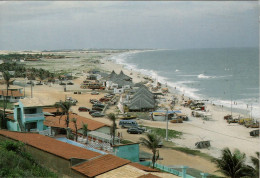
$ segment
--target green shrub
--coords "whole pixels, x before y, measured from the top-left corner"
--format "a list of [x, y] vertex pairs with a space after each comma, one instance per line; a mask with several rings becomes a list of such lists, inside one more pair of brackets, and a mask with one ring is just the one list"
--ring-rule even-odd
[[[147, 127], [145, 128], [149, 129], [157, 135], [158, 135], [163, 138], [166, 138], [166, 129], [151, 127]], [[176, 138], [180, 138], [182, 134], [182, 132], [177, 131], [168, 129], [168, 137], [169, 139]]]
[[57, 177], [57, 175], [46, 168], [38, 164], [29, 153], [25, 151], [24, 144], [20, 142], [6, 141], [0, 141], [0, 177]]

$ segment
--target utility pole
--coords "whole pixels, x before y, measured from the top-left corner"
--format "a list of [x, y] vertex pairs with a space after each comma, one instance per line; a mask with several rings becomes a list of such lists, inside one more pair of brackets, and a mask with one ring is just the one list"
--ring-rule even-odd
[[25, 93], [26, 81], [26, 77], [25, 79], [24, 83], [25, 81], [24, 86], [24, 96], [25, 98]]
[[166, 108], [166, 141], [168, 141], [168, 108]]
[[251, 116], [250, 116], [252, 120], [252, 102], [251, 104]]
[[31, 80], [31, 99], [33, 96], [33, 90], [32, 92], [33, 84]]

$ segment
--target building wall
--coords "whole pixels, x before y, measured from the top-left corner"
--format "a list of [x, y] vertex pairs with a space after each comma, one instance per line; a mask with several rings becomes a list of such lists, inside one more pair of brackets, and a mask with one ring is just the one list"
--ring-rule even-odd
[[110, 134], [110, 127], [105, 126], [96, 130], [95, 131], [107, 134]]
[[115, 151], [115, 155], [121, 158], [127, 159], [133, 162], [139, 162], [139, 144], [128, 144], [130, 145], [126, 145], [114, 146], [113, 148], [114, 153]]
[[122, 88], [119, 89], [115, 88], [114, 89], [114, 94], [119, 94], [124, 93], [124, 89]]
[[37, 122], [37, 130], [39, 131], [43, 131], [44, 129], [43, 125], [44, 117], [44, 116], [42, 112], [42, 107], [36, 107], [36, 112], [35, 116], [25, 118], [25, 116], [24, 109], [25, 109], [22, 103], [20, 102], [19, 101], [19, 105], [16, 105], [14, 111], [14, 118], [16, 122], [17, 120], [17, 111], [19, 107], [21, 109], [20, 114], [20, 116], [24, 126], [25, 126], [25, 123], [36, 122]]
[[[33, 158], [39, 162], [40, 164], [49, 168], [53, 171], [60, 175], [58, 176], [61, 177], [67, 177], [65, 176], [74, 177], [80, 177], [78, 178], [85, 177], [81, 174], [76, 172], [71, 169], [70, 160], [67, 160], [58, 156], [52, 154], [41, 150], [33, 147], [29, 145], [26, 145], [25, 147], [28, 152], [32, 154]], [[9, 140], [16, 141], [11, 139], [10, 139], [0, 135], [0, 140]]]
[[19, 131], [19, 127], [17, 122], [9, 121], [7, 121], [7, 129], [11, 131]]

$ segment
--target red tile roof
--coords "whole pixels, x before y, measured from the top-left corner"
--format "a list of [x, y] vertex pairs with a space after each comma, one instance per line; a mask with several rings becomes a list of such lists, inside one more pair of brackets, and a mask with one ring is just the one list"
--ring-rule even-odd
[[139, 178], [159, 178], [161, 177], [148, 173], [150, 174], [143, 175], [138, 177]]
[[72, 167], [72, 169], [73, 169], [89, 177], [93, 177], [99, 175], [117, 168], [127, 164], [131, 162], [130, 161], [125, 159], [120, 158], [110, 154], [106, 155], [104, 155], [100, 157], [96, 158], [95, 158], [92, 160], [87, 161], [83, 163]]
[[25, 95], [23, 94], [16, 90], [17, 91], [12, 91], [12, 96], [15, 97], [21, 97]]
[[150, 168], [150, 167], [145, 166], [138, 163], [137, 163], [132, 162], [128, 164], [144, 171], [149, 172], [160, 172], [158, 170]]
[[62, 108], [50, 107], [52, 108], [43, 108], [43, 112], [54, 113], [56, 113], [58, 109], [58, 112], [62, 112]]
[[82, 148], [63, 142], [57, 140], [52, 138], [34, 133], [27, 133], [15, 132], [0, 130], [0, 135], [2, 135], [8, 138], [23, 142], [36, 148], [47, 152], [58, 156], [68, 160], [71, 158], [91, 159], [102, 154], [95, 152]]
[[[83, 124], [81, 123], [88, 124], [88, 130], [92, 131], [108, 125], [104, 124], [105, 123], [100, 122], [90, 119], [74, 114], [70, 113], [69, 118], [70, 120], [74, 118], [78, 119], [77, 120], [77, 128], [80, 129], [81, 129]], [[55, 127], [66, 128], [66, 123], [65, 121], [67, 117], [68, 116], [64, 115], [62, 116], [46, 116], [44, 123], [44, 125], [52, 127]], [[75, 127], [73, 122], [71, 122], [70, 121], [69, 126], [73, 131], [75, 131]]]
[[[8, 90], [8, 96], [16, 97], [20, 97], [25, 96], [17, 90]], [[7, 96], [7, 91], [5, 90], [0, 90], [0, 95], [5, 96]]]
[[11, 115], [7, 115], [6, 118], [14, 121], [14, 115], [13, 114]]

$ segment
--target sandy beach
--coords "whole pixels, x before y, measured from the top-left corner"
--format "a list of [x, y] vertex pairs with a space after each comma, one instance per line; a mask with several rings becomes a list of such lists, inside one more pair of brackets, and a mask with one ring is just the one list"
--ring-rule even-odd
[[[181, 106], [179, 101], [174, 109], [178, 109], [189, 116], [189, 121], [177, 124], [169, 123], [169, 129], [171, 129], [183, 132], [183, 134], [180, 139], [172, 139], [171, 141], [178, 146], [192, 148], [190, 149], [195, 149], [195, 143], [199, 141], [210, 140], [211, 144], [211, 147], [207, 149], [200, 149], [201, 152], [206, 153], [214, 157], [219, 157], [221, 149], [228, 147], [232, 150], [236, 148], [245, 153], [246, 153], [247, 157], [255, 155], [255, 152], [259, 150], [259, 138], [254, 138], [249, 135], [249, 132], [255, 129], [250, 129], [238, 124], [228, 124], [223, 118], [223, 116], [229, 114], [230, 111], [220, 107], [207, 104], [207, 109], [212, 115], [212, 119], [208, 121], [203, 120], [200, 118], [191, 117], [191, 109]], [[77, 79], [73, 80], [74, 84], [73, 86], [67, 86], [67, 92], [64, 92], [64, 86], [58, 85], [59, 84], [39, 86], [35, 85], [33, 88], [33, 96], [48, 101], [53, 104], [70, 96], [78, 100], [79, 101], [77, 105], [72, 107], [72, 111], [82, 116], [108, 124], [112, 124], [106, 117], [100, 118], [92, 118], [88, 112], [78, 112], [78, 107], [81, 106], [91, 107], [89, 100], [93, 98], [98, 99], [104, 96], [104, 92], [99, 95], [91, 95], [91, 90], [85, 90], [80, 94], [73, 94], [72, 90], [80, 90], [80, 83], [86, 78], [86, 74], [82, 72]], [[164, 159], [157, 162], [166, 165], [186, 165], [208, 173], [217, 174], [215, 165], [208, 160], [197, 156], [188, 155], [184, 153], [162, 147], [160, 153]], [[110, 71], [114, 70], [117, 74], [122, 70], [127, 75], [132, 77], [134, 83], [145, 81], [144, 77], [141, 73], [125, 69], [122, 65], [113, 63], [113, 61], [107, 59], [107, 52], [104, 58], [98, 59], [102, 62], [96, 66], [104, 71]], [[162, 128], [166, 128], [166, 122], [145, 120], [139, 118], [138, 123], [146, 126]], [[126, 133], [126, 129], [118, 129], [118, 132], [124, 133], [122, 138], [136, 142], [139, 142], [139, 138], [146, 135], [134, 135]], [[167, 106], [173, 96], [178, 97], [181, 102], [181, 95], [177, 94], [174, 90], [163, 97], [167, 100], [164, 104]], [[30, 98], [31, 91], [29, 85], [26, 89], [26, 95]], [[105, 114], [115, 111], [115, 105], [107, 110]], [[150, 152], [141, 145], [141, 149]], [[75, 53], [71, 56], [77, 56], [79, 53]], [[80, 68], [84, 72], [84, 66]], [[234, 115], [238, 115], [241, 113], [234, 113]], [[83, 54], [79, 55], [84, 58]]]
[[[189, 116], [189, 121], [185, 122], [181, 124], [177, 124], [169, 123], [169, 129], [172, 129], [183, 132], [184, 134], [181, 139], [176, 139], [172, 140], [175, 144], [193, 149], [195, 149], [195, 143], [199, 141], [207, 140], [211, 140], [211, 147], [208, 149], [201, 149], [201, 151], [216, 157], [220, 156], [220, 150], [228, 146], [231, 149], [238, 149], [243, 152], [248, 156], [254, 156], [255, 152], [259, 151], [260, 141], [258, 137], [250, 137], [249, 132], [256, 129], [251, 128], [247, 128], [241, 125], [234, 123], [229, 124], [222, 118], [226, 115], [230, 114], [230, 108], [223, 108], [217, 105], [207, 104], [206, 108], [212, 116], [211, 120], [207, 121], [191, 116], [191, 110], [180, 105], [180, 101], [175, 107], [175, 109], [180, 109], [181, 111]], [[125, 69], [122, 65], [113, 63], [113, 61], [103, 60], [104, 64], [102, 67], [106, 70], [114, 71], [118, 73], [122, 70], [125, 74], [130, 76], [133, 78], [133, 82], [137, 83], [138, 82], [144, 81], [143, 77], [144, 77], [141, 73], [132, 71]], [[147, 126], [165, 128], [167, 124], [164, 122], [156, 121], [152, 121], [142, 120], [142, 124]], [[165, 95], [166, 100], [171, 100], [172, 96], [178, 97], [181, 102], [181, 95], [176, 92], [172, 93], [168, 93], [166, 97]], [[233, 116], [243, 116], [243, 113], [238, 113], [233, 112]]]

